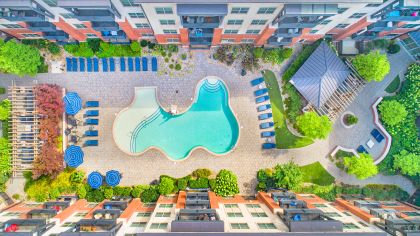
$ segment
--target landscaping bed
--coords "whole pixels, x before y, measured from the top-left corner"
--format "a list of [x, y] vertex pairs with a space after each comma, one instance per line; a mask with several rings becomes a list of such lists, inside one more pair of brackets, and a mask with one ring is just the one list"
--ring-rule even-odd
[[397, 91], [400, 85], [400, 77], [397, 75], [390, 84], [386, 87], [385, 91], [388, 93], [393, 93]]
[[329, 185], [335, 182], [335, 178], [330, 174], [328, 172], [319, 162], [316, 162], [311, 164], [303, 166], [300, 167], [304, 177], [303, 176], [303, 181], [307, 183], [311, 183], [319, 185]]

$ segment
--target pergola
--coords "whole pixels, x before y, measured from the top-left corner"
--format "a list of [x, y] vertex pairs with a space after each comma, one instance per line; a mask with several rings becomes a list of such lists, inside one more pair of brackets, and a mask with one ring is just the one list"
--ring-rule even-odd
[[300, 93], [309, 102], [309, 108], [313, 108], [321, 115], [326, 115], [333, 120], [352, 102], [360, 91], [364, 86], [365, 82], [349, 64], [351, 63], [343, 62], [324, 40], [295, 74], [290, 81]]

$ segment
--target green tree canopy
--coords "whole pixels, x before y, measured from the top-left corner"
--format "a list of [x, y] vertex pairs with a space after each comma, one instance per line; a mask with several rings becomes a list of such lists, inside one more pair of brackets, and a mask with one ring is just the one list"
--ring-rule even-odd
[[300, 167], [296, 164], [293, 162], [289, 162], [289, 163], [281, 165], [277, 165], [274, 169], [274, 174], [273, 174], [275, 181], [275, 183], [276, 187], [283, 188], [292, 189], [290, 190], [296, 189], [300, 187], [303, 181], [303, 174]]
[[390, 69], [390, 64], [387, 58], [386, 54], [381, 54], [377, 51], [373, 51], [367, 54], [360, 54], [355, 57], [352, 61], [352, 63], [355, 68], [362, 77], [369, 82], [374, 81], [382, 81], [387, 74], [389, 73]]
[[408, 113], [403, 105], [397, 101], [393, 100], [389, 100], [391, 101], [384, 101], [379, 105], [379, 109], [381, 116], [382, 119], [386, 124], [391, 125], [395, 125], [399, 123], [404, 120]]
[[237, 179], [236, 175], [232, 172], [228, 170], [224, 169], [222, 169], [218, 174], [216, 178], [216, 185], [214, 191], [217, 195], [224, 197], [228, 196], [232, 196], [238, 193], [239, 193], [239, 188], [237, 183]]
[[10, 156], [9, 151], [10, 153], [10, 146], [9, 141], [5, 138], [0, 138], [0, 174], [2, 175], [6, 175], [10, 174], [11, 169]]
[[365, 179], [372, 176], [377, 174], [378, 172], [377, 166], [373, 163], [373, 159], [372, 158], [369, 154], [361, 153], [360, 152], [359, 157], [355, 156], [349, 157], [344, 157], [343, 161], [344, 167], [345, 165], [348, 174], [352, 174], [356, 176], [359, 179]]
[[7, 98], [0, 103], [0, 120], [3, 121], [7, 120], [9, 118], [10, 114], [11, 107], [11, 103]]
[[297, 117], [296, 125], [299, 131], [306, 136], [310, 138], [317, 139], [325, 139], [331, 131], [332, 129], [332, 123], [328, 118], [327, 116], [323, 115], [324, 116], [320, 116], [315, 112], [307, 112]]
[[18, 43], [13, 40], [11, 40], [5, 43], [0, 38], [0, 71], [8, 73], [16, 74], [20, 76], [28, 75], [33, 76], [38, 72], [38, 68], [41, 64], [41, 56], [39, 50], [36, 48], [31, 46]]
[[402, 150], [399, 154], [394, 155], [394, 168], [400, 170], [402, 174], [410, 175], [411, 176], [420, 175], [420, 155], [418, 155], [414, 153], [410, 153], [406, 150]]
[[161, 181], [157, 187], [158, 192], [162, 195], [166, 195], [171, 194], [175, 186], [174, 183], [174, 181], [170, 178], [165, 177], [161, 179]]

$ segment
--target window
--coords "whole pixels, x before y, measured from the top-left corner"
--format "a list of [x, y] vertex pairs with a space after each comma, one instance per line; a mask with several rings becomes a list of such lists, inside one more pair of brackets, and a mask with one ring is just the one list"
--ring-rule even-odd
[[257, 224], [259, 228], [260, 229], [277, 229], [275, 225], [272, 223], [259, 223]]
[[70, 19], [75, 18], [75, 15], [72, 13], [61, 13], [61, 16], [66, 19]]
[[83, 24], [73, 24], [73, 26], [79, 29], [84, 29], [88, 27]]
[[401, 27], [403, 28], [414, 28], [420, 25], [417, 24], [406, 24]]
[[97, 38], [99, 37], [95, 34], [91, 33], [86, 33], [88, 34], [84, 34], [89, 38]]
[[138, 214], [137, 212], [137, 217], [150, 217], [151, 215], [151, 213], [149, 212], [139, 212]]
[[247, 29], [246, 34], [259, 34], [260, 32], [260, 30], [248, 30]]
[[359, 221], [358, 223], [361, 225], [365, 227], [369, 227], [370, 226], [365, 223], [366, 222]]
[[163, 25], [175, 25], [175, 20], [160, 20], [160, 24]]
[[42, 37], [40, 35], [36, 34], [20, 34], [23, 36], [27, 38], [29, 38]]
[[240, 212], [230, 212], [226, 214], [228, 215], [226, 216], [231, 217], [243, 217], [243, 214]]
[[168, 38], [167, 41], [169, 43], [179, 43], [179, 39], [177, 38]]
[[377, 7], [381, 5], [382, 4], [367, 4], [366, 7]]
[[382, 202], [382, 205], [389, 206], [398, 206], [400, 205], [396, 202], [395, 202], [389, 201], [391, 202]]
[[267, 21], [268, 20], [252, 20], [251, 25], [265, 25]]
[[238, 34], [239, 30], [226, 30], [225, 29], [224, 34]]
[[99, 204], [95, 203], [88, 203], [87, 207], [89, 208], [93, 208], [97, 206]]
[[171, 7], [157, 7], [156, 9], [155, 7], [156, 14], [173, 14], [173, 11]]
[[244, 20], [228, 20], [227, 24], [230, 25], [242, 25], [243, 21]]
[[164, 32], [162, 33], [167, 34], [177, 34], [177, 30], [171, 30], [167, 29], [162, 31]]
[[43, 0], [46, 4], [52, 7], [58, 6], [57, 5], [57, 0]]
[[63, 223], [62, 227], [74, 227], [76, 224], [76, 222], [67, 222]]
[[245, 38], [241, 40], [241, 43], [254, 43], [255, 40], [251, 38], [247, 38], [249, 39]]
[[159, 208], [172, 208], [173, 206], [173, 204], [161, 204], [160, 203]]
[[231, 14], [247, 14], [249, 10], [249, 8], [247, 7], [233, 7], [231, 11]]
[[315, 34], [319, 31], [317, 30], [312, 30], [308, 33], [313, 34]]
[[39, 203], [28, 203], [24, 205], [29, 208], [33, 208], [43, 205]]
[[329, 19], [325, 20], [320, 23], [321, 25], [325, 25], [331, 22], [333, 20], [327, 20]]
[[352, 223], [343, 223], [343, 228], [346, 229], [358, 229], [360, 228], [356, 225]]
[[367, 14], [365, 13], [356, 13], [352, 14], [349, 18], [360, 18], [364, 16], [365, 15]]
[[166, 229], [168, 225], [168, 223], [152, 223], [150, 227], [152, 229]]
[[338, 14], [341, 14], [348, 10], [348, 8], [338, 8], [337, 10]]
[[299, 195], [303, 198], [312, 199], [315, 197], [312, 195]]
[[169, 212], [157, 212], [155, 216], [158, 217], [170, 217], [171, 213]]
[[256, 218], [264, 217], [268, 217], [266, 213], [262, 212], [253, 212], [255, 213], [251, 213], [252, 217], [258, 217]]
[[135, 24], [136, 28], [150, 28], [150, 25], [147, 23], [137, 23]]
[[128, 13], [128, 15], [132, 18], [145, 18], [145, 16], [143, 12], [139, 12], [137, 13]]
[[343, 212], [344, 214], [348, 216], [352, 216], [353, 215], [348, 212]]
[[83, 217], [87, 215], [87, 212], [79, 212], [75, 214], [74, 217]]
[[223, 39], [222, 38], [221, 43], [234, 43], [235, 41], [235, 39]]
[[237, 204], [225, 204], [225, 206], [224, 204], [225, 208], [239, 208]]
[[324, 215], [330, 217], [341, 217], [341, 215], [337, 214], [339, 213], [333, 212], [325, 212]]
[[145, 227], [147, 223], [148, 222], [132, 222], [130, 226], [131, 227]]
[[311, 204], [314, 206], [318, 208], [323, 208], [328, 207], [324, 204]]
[[21, 214], [21, 212], [8, 212], [3, 215], [4, 216], [20, 216]]
[[273, 14], [276, 9], [277, 8], [271, 7], [262, 7], [261, 9], [260, 7], [257, 13], [258, 14]]
[[345, 28], [350, 25], [348, 24], [339, 24], [335, 27], [338, 28]]
[[16, 24], [0, 24], [6, 28], [25, 28], [21, 26], [22, 25]]
[[420, 213], [418, 212], [412, 211], [414, 212], [403, 212], [403, 214], [404, 214], [411, 217], [420, 216]]
[[234, 229], [249, 229], [249, 227], [247, 223], [231, 223], [231, 228]]
[[145, 37], [152, 37], [155, 35], [152, 33], [143, 33], [142, 36]]
[[155, 207], [156, 203], [143, 203], [143, 207], [148, 208]]
[[257, 208], [257, 209], [262, 207], [258, 204], [246, 204], [246, 207], [249, 208]]
[[123, 6], [129, 7], [136, 6], [140, 6], [140, 4], [137, 4], [133, 1], [135, 0], [120, 0], [120, 2], [121, 2]]

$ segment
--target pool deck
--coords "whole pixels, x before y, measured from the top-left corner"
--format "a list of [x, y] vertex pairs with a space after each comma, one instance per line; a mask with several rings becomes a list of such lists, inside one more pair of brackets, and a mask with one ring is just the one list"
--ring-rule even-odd
[[[346, 174], [329, 161], [327, 156], [337, 144], [336, 140], [332, 138], [321, 141], [317, 141], [312, 145], [303, 148], [290, 150], [262, 150], [261, 145], [264, 141], [260, 136], [259, 122], [257, 118], [255, 99], [253, 93], [257, 88], [251, 87], [249, 81], [262, 75], [249, 73], [242, 77], [233, 72], [231, 68], [210, 61], [205, 53], [194, 51], [195, 66], [193, 73], [186, 75], [182, 78], [171, 78], [154, 74], [150, 72], [132, 73], [78, 73], [56, 74], [42, 74], [37, 76], [35, 81], [29, 78], [20, 78], [9, 75], [2, 75], [0, 86], [10, 85], [13, 79], [15, 84], [48, 83], [55, 83], [64, 87], [69, 91], [77, 91], [84, 101], [91, 100], [97, 100], [101, 102], [99, 121], [99, 147], [89, 147], [83, 149], [85, 153], [84, 164], [80, 167], [88, 172], [97, 171], [103, 173], [114, 168], [122, 173], [121, 185], [147, 184], [163, 175], [168, 175], [176, 177], [183, 177], [198, 168], [209, 168], [216, 172], [222, 169], [232, 170], [238, 177], [241, 193], [248, 194], [255, 192], [257, 170], [263, 168], [270, 168], [280, 163], [284, 163], [293, 160], [300, 165], [305, 165], [318, 161], [340, 182], [351, 184], [362, 184], [377, 183], [396, 184], [412, 194], [416, 190], [409, 180], [400, 176], [387, 176], [379, 175], [362, 181]], [[230, 95], [230, 103], [240, 125], [240, 139], [235, 149], [226, 155], [218, 157], [211, 154], [204, 150], [195, 150], [188, 159], [180, 162], [169, 161], [160, 151], [150, 150], [140, 156], [130, 156], [120, 150], [115, 143], [112, 132], [113, 125], [116, 115], [124, 108], [130, 105], [134, 96], [134, 87], [147, 86], [157, 86], [159, 103], [166, 109], [170, 109], [170, 105], [177, 105], [179, 112], [186, 110], [191, 104], [194, 97], [194, 89], [199, 81], [205, 77], [213, 75], [222, 78], [228, 87]]]

